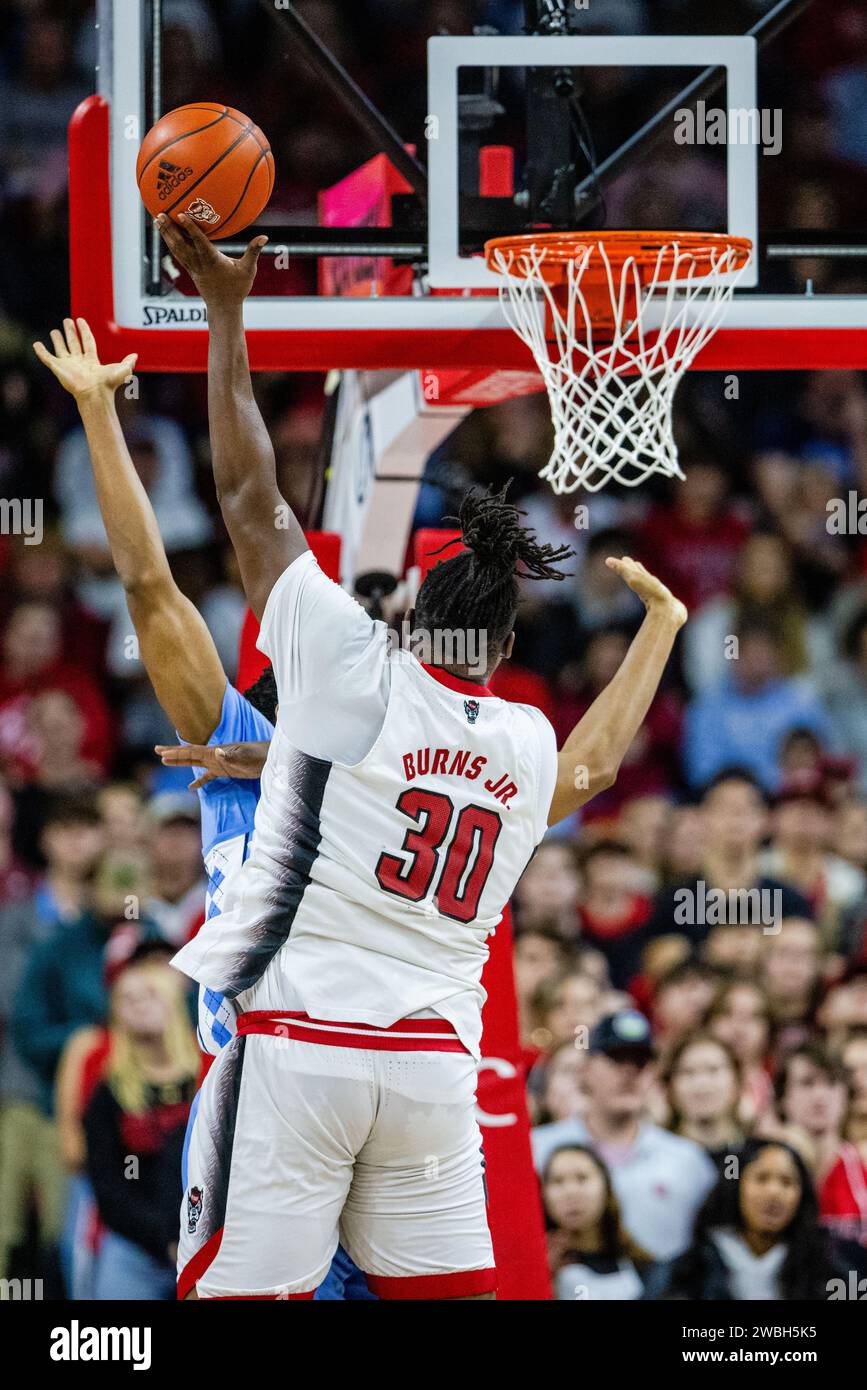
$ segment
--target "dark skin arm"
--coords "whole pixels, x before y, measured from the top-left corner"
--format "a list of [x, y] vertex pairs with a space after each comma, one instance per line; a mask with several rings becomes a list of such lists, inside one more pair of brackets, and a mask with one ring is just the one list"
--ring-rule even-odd
[[237, 556], [247, 599], [257, 618], [261, 619], [269, 594], [283, 571], [308, 548], [303, 530], [278, 490], [274, 450], [253, 392], [243, 321], [243, 304], [254, 283], [259, 255], [268, 238], [253, 238], [241, 259], [232, 259], [219, 252], [189, 217], [180, 213], [177, 223], [163, 214], [156, 223], [174, 259], [188, 271], [207, 306], [209, 323], [208, 395], [212, 457], [216, 489], [224, 520]]
[[618, 671], [569, 735], [558, 755], [558, 776], [547, 824], [554, 825], [615, 782], [621, 763], [647, 715], [680, 628], [687, 619], [687, 608], [641, 564], [625, 556], [605, 561], [641, 599], [648, 612]]
[[165, 766], [203, 767], [207, 770], [188, 785], [191, 791], [218, 778], [226, 778], [258, 780], [268, 756], [270, 742], [258, 741], [219, 746], [214, 745], [156, 746], [155, 750]]
[[91, 330], [85, 320], [64, 320], [64, 332], [52, 331], [53, 355], [40, 343], [33, 344], [35, 353], [76, 400], [87, 437], [98, 501], [116, 572], [124, 586], [142, 660], [163, 711], [184, 739], [204, 744], [219, 724], [227, 681], [215, 644], [200, 613], [179, 589], [172, 576], [153, 508], [127, 449], [115, 405], [115, 390], [133, 373], [135, 354], [116, 364], [101, 364]]

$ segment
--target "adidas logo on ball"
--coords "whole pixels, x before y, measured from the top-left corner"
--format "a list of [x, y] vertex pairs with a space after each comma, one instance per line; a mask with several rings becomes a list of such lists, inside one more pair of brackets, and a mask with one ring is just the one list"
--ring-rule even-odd
[[157, 190], [159, 198], [163, 200], [172, 194], [193, 172], [192, 166], [184, 168], [175, 165], [166, 160], [160, 160], [157, 177]]

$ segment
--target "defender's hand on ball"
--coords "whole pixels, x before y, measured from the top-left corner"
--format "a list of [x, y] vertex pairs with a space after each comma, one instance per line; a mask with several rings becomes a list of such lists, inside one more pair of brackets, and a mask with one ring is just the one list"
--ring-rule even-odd
[[41, 342], [35, 342], [32, 346], [38, 359], [49, 368], [64, 387], [79, 401], [92, 392], [102, 391], [111, 394], [122, 384], [131, 378], [137, 359], [137, 353], [129, 354], [122, 362], [104, 365], [100, 362], [94, 337], [87, 322], [82, 318], [75, 320], [68, 318], [64, 320], [64, 333], [53, 329], [50, 334], [54, 350], [53, 356]]
[[642, 601], [647, 609], [664, 612], [678, 628], [687, 621], [688, 614], [685, 605], [673, 595], [667, 587], [641, 564], [628, 557], [617, 558], [608, 556], [605, 564], [620, 576], [628, 586]]
[[176, 221], [162, 213], [155, 223], [173, 257], [190, 275], [203, 299], [210, 305], [240, 303], [248, 296], [255, 280], [259, 257], [268, 240], [267, 236], [258, 236], [249, 243], [243, 256], [237, 259], [226, 256], [204, 234], [191, 218], [181, 212]]

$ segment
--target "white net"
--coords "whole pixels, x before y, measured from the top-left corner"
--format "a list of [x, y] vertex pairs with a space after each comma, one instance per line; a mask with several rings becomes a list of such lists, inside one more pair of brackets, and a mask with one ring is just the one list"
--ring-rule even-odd
[[[602, 241], [579, 247], [567, 265], [563, 297], [558, 300], [544, 273], [546, 247], [530, 242], [518, 252], [495, 248], [491, 264], [504, 278], [499, 297], [509, 324], [532, 351], [547, 388], [555, 434], [554, 452], [541, 474], [558, 494], [582, 488], [594, 492], [613, 480], [627, 486], [637, 486], [653, 473], [682, 478], [672, 427], [672, 399], [681, 376], [717, 330], [744, 266], [736, 250], [723, 241], [701, 260], [674, 241], [662, 244], [650, 273], [632, 255], [613, 263]], [[612, 304], [613, 324], [596, 325], [581, 278], [594, 258], [600, 258]], [[597, 287], [599, 260], [593, 266]], [[540, 297], [548, 312], [540, 314]], [[546, 319], [553, 338], [548, 341]]]

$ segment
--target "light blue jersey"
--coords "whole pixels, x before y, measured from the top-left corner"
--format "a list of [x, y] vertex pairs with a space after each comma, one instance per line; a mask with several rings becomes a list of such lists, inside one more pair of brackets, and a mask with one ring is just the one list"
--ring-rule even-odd
[[[203, 858], [207, 876], [205, 932], [221, 911], [225, 881], [247, 858], [260, 791], [259, 780], [218, 778], [197, 789], [200, 805]], [[270, 741], [274, 731], [273, 726], [237, 689], [227, 683], [219, 724], [207, 742], [213, 747], [244, 742]], [[201, 986], [199, 993], [198, 1035], [201, 1048], [214, 1055], [235, 1035], [235, 1009], [221, 994]], [[197, 776], [205, 769], [196, 769]]]

